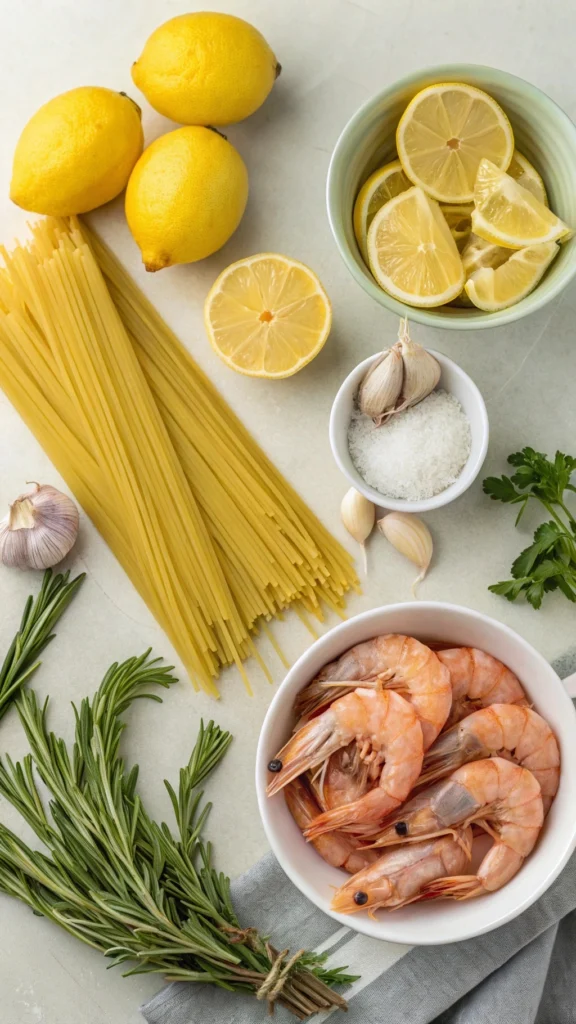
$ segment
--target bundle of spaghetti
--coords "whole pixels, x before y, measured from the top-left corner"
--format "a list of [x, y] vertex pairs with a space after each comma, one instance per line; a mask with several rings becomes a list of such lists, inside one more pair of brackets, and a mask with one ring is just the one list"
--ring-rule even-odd
[[6, 270], [0, 272], [0, 384], [37, 437], [171, 639], [194, 681], [216, 695], [214, 680], [222, 666], [235, 661], [248, 685], [241, 663], [253, 654], [267, 672], [250, 636], [291, 604], [306, 622], [305, 609], [321, 618], [324, 603], [341, 613], [345, 591], [358, 585], [351, 559], [278, 472], [107, 247], [84, 224], [47, 219], [33, 226], [33, 242], [4, 255]]
[[[348, 553], [338, 544], [267, 457], [116, 258], [93, 231], [82, 225], [81, 232], [88, 238], [127, 331], [131, 334], [135, 349], [189, 481], [215, 532], [223, 508], [230, 511], [226, 538], [240, 534], [233, 551], [243, 559], [245, 579], [257, 571], [254, 555], [260, 555], [266, 575], [265, 596], [281, 609], [299, 598], [307, 609], [322, 618], [322, 601], [337, 610], [342, 609], [344, 592], [359, 585]], [[247, 548], [240, 533], [248, 528], [254, 541]], [[201, 489], [196, 486], [203, 472], [207, 476]]]

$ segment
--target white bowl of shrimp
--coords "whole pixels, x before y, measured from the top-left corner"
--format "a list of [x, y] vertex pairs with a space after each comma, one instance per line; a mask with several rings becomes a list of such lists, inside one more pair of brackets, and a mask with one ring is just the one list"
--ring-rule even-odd
[[529, 643], [506, 626], [471, 609], [435, 602], [414, 602], [371, 610], [343, 623], [315, 642], [286, 675], [267, 713], [260, 736], [256, 762], [256, 784], [260, 814], [273, 852], [290, 879], [320, 910], [353, 929], [376, 938], [415, 945], [448, 943], [467, 939], [503, 925], [527, 909], [556, 878], [576, 846], [576, 713], [566, 690], [551, 666]]

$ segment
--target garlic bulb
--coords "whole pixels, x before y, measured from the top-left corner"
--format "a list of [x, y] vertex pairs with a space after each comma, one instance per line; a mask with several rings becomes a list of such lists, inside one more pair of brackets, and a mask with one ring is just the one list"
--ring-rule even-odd
[[394, 412], [398, 412], [417, 404], [429, 395], [438, 384], [441, 373], [440, 365], [434, 357], [422, 346], [412, 341], [408, 331], [408, 321], [405, 317], [400, 323], [399, 338], [398, 342], [402, 356], [404, 375], [400, 405], [395, 408]]
[[377, 526], [390, 543], [402, 554], [418, 566], [421, 571], [412, 586], [412, 592], [415, 597], [417, 586], [425, 576], [431, 561], [433, 552], [433, 544], [430, 532], [425, 523], [415, 515], [401, 512], [391, 512], [378, 521]]
[[428, 396], [438, 384], [442, 370], [436, 359], [424, 348], [411, 340], [408, 331], [408, 322], [405, 318], [400, 321], [398, 340], [392, 347], [386, 350], [371, 366], [360, 385], [357, 398], [360, 411], [373, 419], [376, 426], [380, 426], [394, 414], [418, 403]]
[[383, 418], [388, 415], [387, 410], [392, 410], [401, 394], [404, 374], [402, 357], [398, 343], [391, 348], [385, 351], [372, 365], [362, 381], [358, 394], [358, 402], [361, 412], [372, 418], [378, 427], [381, 423]]
[[7, 566], [43, 570], [59, 563], [70, 551], [76, 540], [79, 527], [79, 515], [77, 507], [70, 498], [50, 485], [40, 485], [36, 483], [33, 490], [19, 497], [10, 506], [9, 514], [0, 524], [0, 561]]
[[364, 573], [367, 574], [367, 559], [365, 541], [373, 530], [376, 510], [374, 504], [353, 488], [350, 488], [344, 497], [341, 504], [341, 516], [343, 524], [350, 534], [360, 545], [363, 551]]

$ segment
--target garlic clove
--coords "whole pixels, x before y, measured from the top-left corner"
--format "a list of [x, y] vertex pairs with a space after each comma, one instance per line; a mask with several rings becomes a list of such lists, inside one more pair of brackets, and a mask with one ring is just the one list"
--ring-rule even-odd
[[401, 394], [404, 374], [403, 361], [398, 343], [391, 348], [387, 349], [372, 365], [363, 379], [358, 392], [358, 402], [361, 412], [371, 417], [378, 426], [386, 414], [393, 409]]
[[71, 550], [76, 540], [79, 527], [79, 514], [76, 505], [69, 497], [50, 485], [34, 484], [34, 490], [22, 495], [11, 504], [8, 516], [0, 523], [0, 560], [4, 565], [26, 569], [46, 569], [58, 564]]
[[350, 488], [344, 497], [341, 504], [341, 516], [343, 524], [352, 537], [359, 543], [363, 551], [364, 573], [367, 574], [367, 559], [365, 543], [373, 529], [375, 520], [376, 510], [374, 504], [353, 488]]
[[422, 346], [412, 340], [409, 335], [407, 318], [400, 320], [399, 338], [398, 343], [402, 357], [403, 365], [403, 382], [401, 398], [393, 413], [399, 412], [417, 404], [429, 395], [438, 384], [442, 370], [437, 360]]
[[398, 552], [408, 558], [420, 569], [420, 573], [412, 585], [412, 592], [416, 597], [416, 589], [418, 585], [425, 576], [431, 561], [433, 553], [433, 542], [429, 529], [423, 521], [413, 514], [400, 512], [390, 512], [377, 522], [377, 527]]

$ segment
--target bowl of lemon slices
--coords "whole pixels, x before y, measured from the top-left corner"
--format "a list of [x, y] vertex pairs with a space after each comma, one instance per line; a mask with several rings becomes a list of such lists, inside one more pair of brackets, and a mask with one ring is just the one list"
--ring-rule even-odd
[[555, 297], [576, 274], [576, 190], [572, 187], [576, 168], [576, 126], [551, 99], [530, 83], [508, 73], [477, 65], [445, 65], [413, 73], [372, 98], [348, 122], [335, 147], [328, 172], [327, 197], [329, 221], [339, 250], [353, 277], [377, 302], [400, 315], [432, 326], [474, 330], [504, 324], [533, 312]]

